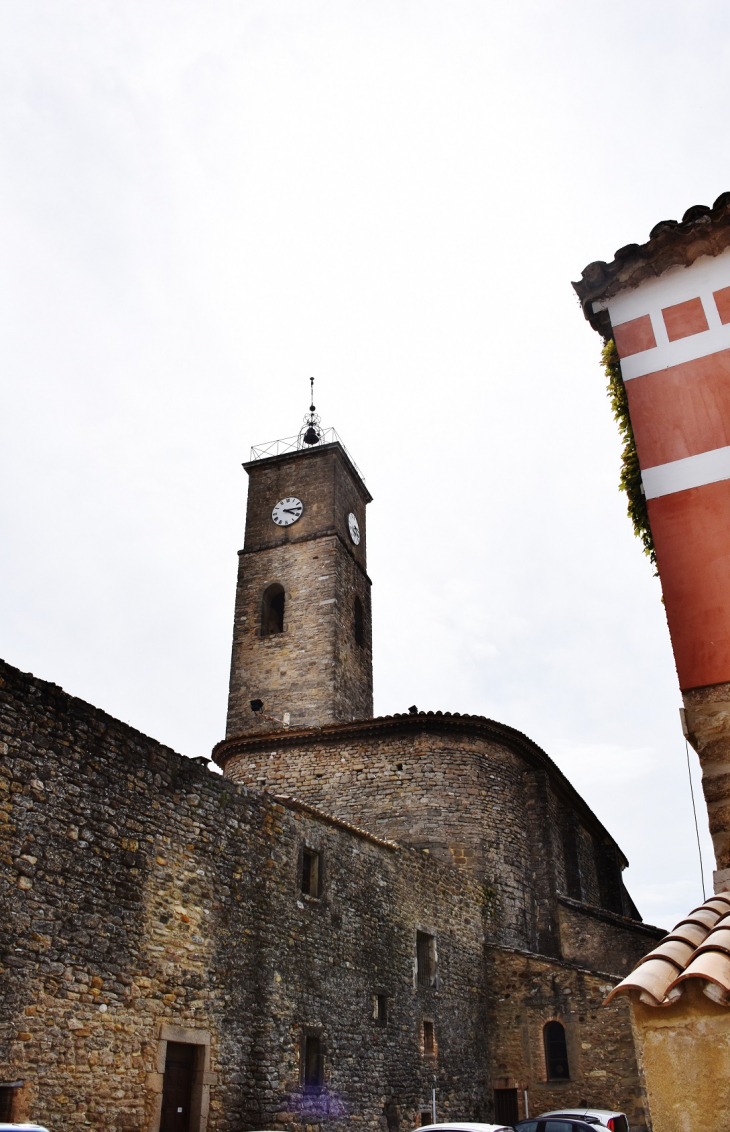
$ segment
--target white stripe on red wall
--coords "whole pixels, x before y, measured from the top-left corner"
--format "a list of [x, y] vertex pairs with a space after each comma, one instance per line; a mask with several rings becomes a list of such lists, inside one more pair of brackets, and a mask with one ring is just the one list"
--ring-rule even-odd
[[642, 470], [642, 480], [647, 500], [722, 481], [730, 478], [730, 446], [728, 446]]

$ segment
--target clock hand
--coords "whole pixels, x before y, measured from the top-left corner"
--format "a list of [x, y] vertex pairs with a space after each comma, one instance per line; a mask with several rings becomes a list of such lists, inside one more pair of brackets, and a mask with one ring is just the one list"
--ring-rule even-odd
[[301, 510], [298, 508], [283, 508], [282, 511], [286, 513], [296, 514]]

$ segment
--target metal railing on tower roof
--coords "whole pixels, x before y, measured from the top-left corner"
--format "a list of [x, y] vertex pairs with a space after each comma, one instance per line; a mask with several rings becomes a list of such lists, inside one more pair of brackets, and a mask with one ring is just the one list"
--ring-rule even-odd
[[320, 438], [316, 444], [311, 446], [304, 441], [303, 434], [304, 430], [292, 437], [275, 440], [263, 444], [252, 446], [250, 452], [250, 461], [254, 461], [296, 452], [302, 450], [311, 450], [324, 444], [338, 443], [345, 453], [364, 484], [365, 478], [337, 432], [334, 428], [319, 429]]

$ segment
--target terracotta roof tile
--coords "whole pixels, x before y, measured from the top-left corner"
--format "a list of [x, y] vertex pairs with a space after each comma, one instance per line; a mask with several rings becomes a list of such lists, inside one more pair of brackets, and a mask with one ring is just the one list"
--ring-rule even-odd
[[680, 971], [684, 970], [695, 950], [693, 944], [667, 937], [662, 943], [639, 962], [644, 963], [654, 957], [664, 958], [674, 963]]
[[730, 955], [730, 923], [726, 922], [719, 922], [715, 929], [711, 932], [703, 944], [697, 950], [698, 954], [710, 948], [724, 952]]
[[702, 943], [706, 936], [707, 932], [707, 928], [703, 925], [685, 920], [681, 922], [677, 925], [666, 939], [676, 939], [690, 944], [693, 950]]
[[692, 978], [698, 978], [711, 985], [704, 988], [706, 995], [709, 988], [714, 992], [708, 995], [716, 1001], [727, 1003], [730, 989], [730, 956], [716, 951], [708, 949], [697, 954], [692, 960], [685, 971], [676, 979], [671, 989], [671, 998], [679, 997], [683, 989], [683, 983]]
[[712, 897], [696, 908], [669, 933], [654, 949], [641, 959], [633, 971], [614, 988], [607, 998], [606, 1003], [616, 996], [636, 994], [641, 1002], [658, 1007], [669, 1005], [681, 996], [688, 981], [697, 978], [704, 984], [703, 992], [714, 1001], [730, 1007], [730, 890]]
[[626, 991], [638, 991], [640, 1000], [652, 1006], [658, 1006], [663, 1004], [669, 989], [683, 970], [675, 963], [663, 957], [655, 957], [650, 954], [629, 976], [620, 983], [608, 997], [607, 1002], [625, 986]]
[[687, 919], [691, 923], [703, 926], [708, 930], [712, 929], [715, 925], [720, 917], [720, 912], [713, 907], [709, 906], [703, 906], [693, 910]]
[[719, 916], [723, 916], [730, 912], [730, 899], [725, 899], [722, 895], [718, 895], [709, 899], [697, 909], [690, 913], [690, 918], [696, 912], [706, 908], [711, 908], [717, 911]]

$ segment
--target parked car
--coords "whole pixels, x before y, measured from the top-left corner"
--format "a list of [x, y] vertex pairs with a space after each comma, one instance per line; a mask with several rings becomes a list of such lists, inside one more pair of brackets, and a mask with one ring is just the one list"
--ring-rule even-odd
[[516, 1132], [599, 1132], [603, 1129], [607, 1129], [611, 1132], [629, 1132], [628, 1123], [625, 1114], [611, 1110], [577, 1108], [550, 1112], [517, 1122], [514, 1127]]
[[515, 1132], [605, 1132], [606, 1126], [597, 1120], [579, 1117], [574, 1114], [558, 1114], [554, 1115], [546, 1114], [546, 1116], [527, 1119], [517, 1122], [514, 1127]]
[[26, 1123], [0, 1123], [0, 1132], [49, 1132], [45, 1127], [34, 1124]]
[[588, 1108], [577, 1107], [541, 1114], [540, 1119], [555, 1116], [574, 1116], [583, 1119], [592, 1124], [602, 1124], [613, 1132], [629, 1132], [629, 1127], [626, 1115], [618, 1111], [598, 1108]]
[[447, 1123], [440, 1123], [423, 1126], [414, 1132], [513, 1132], [511, 1127], [500, 1124], [451, 1122]]

